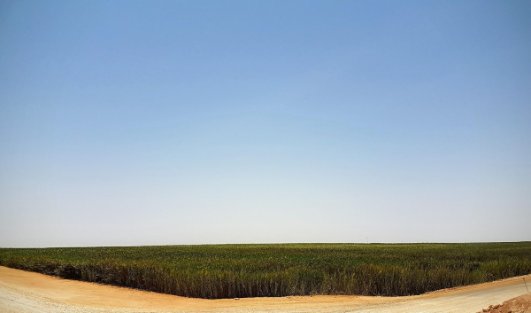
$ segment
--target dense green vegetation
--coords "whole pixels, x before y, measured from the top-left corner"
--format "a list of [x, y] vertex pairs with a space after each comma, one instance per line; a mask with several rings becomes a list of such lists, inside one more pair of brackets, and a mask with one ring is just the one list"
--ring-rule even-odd
[[443, 288], [482, 282], [531, 273], [531, 242], [515, 243], [439, 244], [289, 244], [267, 245], [219, 245], [78, 248], [14, 249], [0, 249], [0, 264], [11, 267], [55, 275], [67, 278], [125, 286], [191, 297], [212, 298], [322, 294], [399, 295], [418, 294]]

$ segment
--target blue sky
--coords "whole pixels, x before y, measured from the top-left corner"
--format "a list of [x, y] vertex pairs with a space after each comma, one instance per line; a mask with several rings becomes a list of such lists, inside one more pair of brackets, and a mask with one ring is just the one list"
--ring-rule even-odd
[[59, 246], [277, 242], [369, 242], [482, 241], [531, 240], [531, 45], [531, 4], [523, 1], [1, 1], [0, 9], [0, 246]]

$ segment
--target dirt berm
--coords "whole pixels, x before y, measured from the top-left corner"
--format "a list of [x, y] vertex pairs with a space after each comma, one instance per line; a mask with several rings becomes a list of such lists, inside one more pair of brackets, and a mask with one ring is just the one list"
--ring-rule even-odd
[[[396, 297], [340, 296], [300, 296], [273, 298], [222, 299], [214, 300], [188, 298], [124, 288], [58, 278], [36, 273], [12, 269], [0, 266], [0, 313], [31, 313], [64, 312], [72, 313], [121, 312], [125, 313], [140, 312], [259, 312], [391, 312], [395, 313], [428, 312], [466, 312], [473, 313], [486, 309], [492, 312], [509, 312], [494, 309], [493, 305], [500, 304], [509, 299], [524, 295], [516, 301], [530, 303], [524, 279], [531, 283], [531, 275], [516, 277], [494, 282], [437, 291], [418, 296]], [[529, 312], [529, 304], [526, 310], [522, 312]], [[501, 307], [510, 307], [505, 304]], [[514, 313], [523, 311], [511, 311]]]

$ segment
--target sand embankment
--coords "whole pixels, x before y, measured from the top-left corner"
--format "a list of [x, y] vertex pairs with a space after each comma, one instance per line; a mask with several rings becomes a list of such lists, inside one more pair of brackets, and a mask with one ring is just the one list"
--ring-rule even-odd
[[80, 313], [111, 312], [131, 313], [136, 312], [279, 312], [392, 312], [396, 313], [415, 312], [476, 312], [493, 304], [501, 303], [507, 300], [527, 293], [524, 278], [531, 289], [531, 275], [516, 277], [494, 282], [437, 291], [418, 296], [398, 297], [336, 296], [298, 296], [275, 298], [256, 298], [211, 300], [188, 298], [124, 288], [58, 278], [45, 275], [8, 268], [0, 266], [0, 311], [5, 313], [66, 312]]

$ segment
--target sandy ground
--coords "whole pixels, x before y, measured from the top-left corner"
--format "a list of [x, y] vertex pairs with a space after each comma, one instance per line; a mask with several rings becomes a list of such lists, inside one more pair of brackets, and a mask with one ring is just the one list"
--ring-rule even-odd
[[332, 296], [301, 296], [274, 298], [256, 298], [212, 300], [188, 298], [131, 289], [63, 279], [35, 273], [12, 269], [0, 266], [0, 312], [13, 313], [81, 312], [85, 313], [106, 312], [173, 312], [329, 312], [477, 312], [489, 306], [501, 303], [509, 299], [528, 293], [523, 278], [531, 289], [531, 275], [524, 276], [483, 284], [442, 290], [418, 296], [398, 297]]
[[504, 303], [492, 305], [492, 304], [480, 311], [477, 312], [482, 313], [531, 313], [531, 292], [526, 294], [506, 301]]
[[501, 304], [494, 305], [490, 305], [488, 308], [484, 308], [481, 312], [486, 313], [527, 313], [531, 312], [531, 294], [527, 292], [527, 294], [508, 300]]

